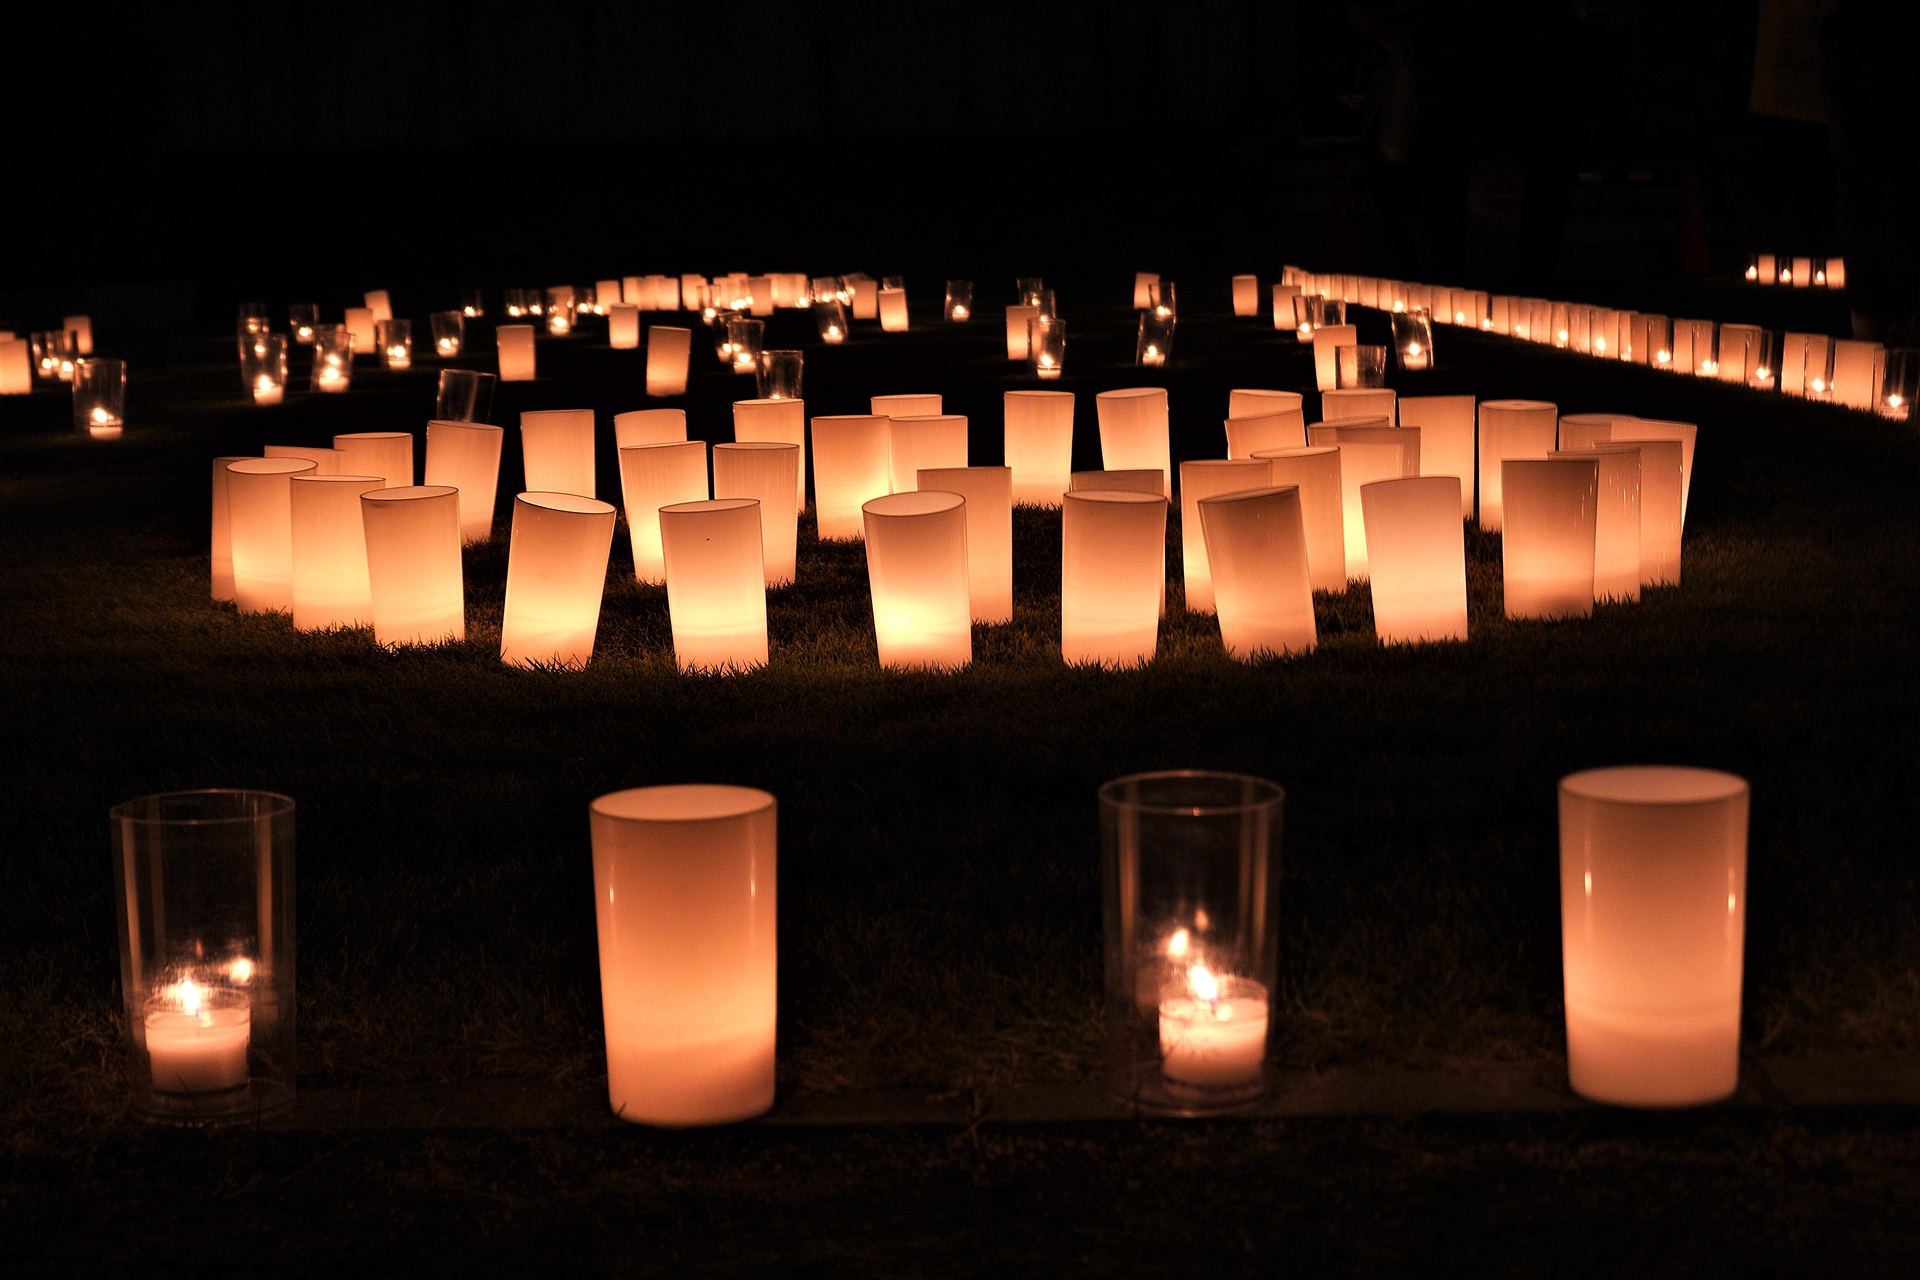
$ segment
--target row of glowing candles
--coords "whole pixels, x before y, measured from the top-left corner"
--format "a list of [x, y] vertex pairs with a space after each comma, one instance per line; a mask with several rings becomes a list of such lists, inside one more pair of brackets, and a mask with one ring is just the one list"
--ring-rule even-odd
[[75, 428], [80, 434], [97, 439], [116, 439], [122, 435], [125, 421], [126, 362], [94, 355], [94, 341], [90, 316], [67, 316], [60, 330], [32, 333], [25, 340], [8, 331], [0, 331], [0, 394], [31, 394], [36, 379], [52, 384], [67, 383], [71, 390]]
[[[1061, 651], [1064, 661], [1124, 667], [1153, 659], [1168, 598], [1165, 547], [1172, 502], [1179, 501], [1184, 608], [1217, 615], [1226, 652], [1240, 660], [1309, 651], [1318, 641], [1312, 594], [1368, 582], [1378, 637], [1389, 644], [1468, 638], [1463, 520], [1503, 533], [1503, 607], [1508, 618], [1566, 618], [1679, 580], [1681, 538], [1697, 433], [1692, 425], [1611, 414], [1564, 415], [1548, 402], [1400, 396], [1388, 389], [1322, 392], [1320, 423], [1306, 424], [1299, 392], [1238, 390], [1228, 398], [1224, 457], [1170, 463], [1167, 391], [1149, 386], [1096, 395], [1103, 470], [1070, 472], [1076, 396], [1056, 391], [1005, 392], [1005, 466], [969, 465], [968, 422], [932, 394], [874, 396], [867, 414], [808, 417], [799, 398], [736, 401], [731, 444], [689, 440], [684, 410], [638, 410], [614, 416], [619, 477], [637, 581], [666, 586], [675, 657], [682, 670], [744, 671], [768, 662], [767, 591], [794, 582], [810, 440], [818, 536], [864, 543], [880, 665], [954, 669], [972, 661], [972, 627], [1012, 620], [1012, 507], [1018, 503], [1062, 508]], [[437, 643], [466, 636], [461, 545], [491, 539], [505, 429], [480, 422], [429, 422], [423, 484], [416, 484], [411, 432], [336, 435], [330, 447], [270, 446], [263, 457], [214, 460], [213, 594], [247, 612], [289, 611], [299, 630], [370, 625], [381, 644]], [[618, 511], [599, 499], [593, 410], [541, 410], [520, 415], [525, 488], [514, 501], [500, 657], [508, 663], [583, 666], [593, 651]]]

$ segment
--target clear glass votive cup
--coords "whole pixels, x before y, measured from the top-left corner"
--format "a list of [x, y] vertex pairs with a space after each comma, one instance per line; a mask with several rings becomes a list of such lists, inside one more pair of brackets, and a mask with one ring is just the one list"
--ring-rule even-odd
[[489, 423], [492, 403], [499, 379], [496, 374], [468, 369], [445, 369], [440, 372], [434, 417], [435, 421]]
[[78, 358], [77, 335], [71, 330], [63, 329], [29, 334], [29, 343], [36, 376], [44, 381], [72, 381], [75, 362]]
[[837, 298], [829, 296], [817, 296], [812, 309], [820, 338], [824, 343], [837, 344], [845, 341], [848, 330], [844, 304]]
[[1155, 367], [1164, 366], [1170, 358], [1175, 326], [1174, 318], [1170, 315], [1162, 316], [1154, 310], [1140, 312], [1137, 335], [1135, 363], [1140, 366]]
[[1296, 341], [1311, 345], [1313, 333], [1325, 323], [1324, 319], [1326, 299], [1318, 294], [1301, 294], [1293, 297], [1291, 301], [1294, 310]]
[[483, 291], [475, 287], [459, 290], [459, 312], [464, 319], [482, 318], [486, 315]]
[[788, 399], [797, 400], [803, 398], [804, 353], [797, 350], [769, 350], [761, 352], [755, 373], [758, 399]]
[[758, 373], [760, 357], [763, 349], [765, 320], [736, 315], [728, 320], [726, 330], [732, 369], [737, 374], [754, 375]]
[[310, 375], [310, 392], [343, 392], [349, 389], [352, 375], [353, 337], [345, 325], [320, 325], [315, 328], [312, 369]]
[[296, 303], [289, 306], [289, 334], [296, 345], [311, 345], [314, 337], [314, 331], [319, 322], [319, 307], [314, 303]]
[[271, 405], [283, 403], [288, 374], [288, 343], [286, 335], [263, 333], [254, 336], [243, 348], [242, 363], [243, 380], [256, 405]]
[[391, 319], [376, 322], [376, 347], [389, 370], [403, 370], [411, 367], [413, 351], [412, 325], [410, 319]]
[[429, 319], [435, 355], [440, 358], [452, 358], [462, 354], [464, 345], [464, 328], [465, 318], [462, 310], [449, 310], [431, 313]]
[[96, 439], [116, 439], [122, 435], [125, 419], [126, 364], [119, 359], [86, 358], [75, 362], [71, 378], [75, 428], [80, 435]]
[[967, 322], [972, 318], [973, 308], [973, 285], [971, 281], [961, 280], [948, 280], [946, 284], [944, 311], [945, 317], [949, 322]]
[[1386, 348], [1382, 345], [1355, 344], [1336, 346], [1336, 387], [1340, 389], [1357, 388], [1384, 388], [1385, 381]]
[[1048, 380], [1061, 378], [1066, 340], [1066, 322], [1057, 318], [1036, 317], [1028, 321], [1028, 352], [1030, 372], [1037, 378]]

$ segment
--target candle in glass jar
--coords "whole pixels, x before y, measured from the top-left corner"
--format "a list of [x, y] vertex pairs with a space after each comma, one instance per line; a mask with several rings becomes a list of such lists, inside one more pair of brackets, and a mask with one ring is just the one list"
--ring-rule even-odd
[[1159, 1023], [1164, 1072], [1169, 1080], [1182, 1084], [1217, 1088], [1244, 1085], [1258, 1080], [1264, 1065], [1268, 1026], [1268, 999], [1263, 986], [1244, 979], [1215, 977], [1203, 963], [1188, 969], [1187, 991], [1163, 999], [1160, 1004]]
[[1148, 344], [1141, 354], [1141, 364], [1151, 366], [1161, 366], [1165, 364], [1165, 355], [1155, 344]]
[[189, 980], [164, 989], [151, 1003], [145, 1018], [145, 1037], [154, 1088], [166, 1092], [195, 1093], [213, 1092], [245, 1086], [249, 1078], [250, 1007], [244, 995], [216, 1002], [207, 988]]
[[283, 403], [284, 388], [269, 376], [264, 374], [257, 377], [253, 389], [253, 397], [257, 405], [270, 405]]

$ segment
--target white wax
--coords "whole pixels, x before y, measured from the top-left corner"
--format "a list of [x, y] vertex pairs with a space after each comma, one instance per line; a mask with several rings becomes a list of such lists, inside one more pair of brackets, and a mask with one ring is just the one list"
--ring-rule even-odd
[[1267, 999], [1257, 996], [1234, 996], [1212, 1002], [1186, 997], [1164, 999], [1160, 1006], [1160, 1033], [1164, 1073], [1170, 1080], [1191, 1085], [1222, 1087], [1254, 1083], [1259, 1079], [1265, 1055], [1268, 1023]]
[[198, 1012], [154, 1011], [146, 1015], [145, 1031], [154, 1087], [165, 1092], [213, 1092], [245, 1085], [249, 1078], [247, 1053], [250, 1036], [250, 1008], [244, 1007], [205, 1009]]
[[278, 385], [266, 384], [254, 387], [253, 397], [257, 405], [271, 405], [283, 403], [284, 388]]

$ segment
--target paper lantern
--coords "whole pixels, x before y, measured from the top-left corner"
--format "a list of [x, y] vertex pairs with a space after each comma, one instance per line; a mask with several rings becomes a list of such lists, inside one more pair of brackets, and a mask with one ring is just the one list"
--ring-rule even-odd
[[351, 336], [353, 353], [357, 355], [378, 353], [379, 349], [377, 342], [376, 318], [368, 307], [354, 308], [345, 308], [342, 326]]
[[1029, 323], [1039, 317], [1041, 311], [1037, 306], [1017, 305], [1005, 307], [1007, 359], [1025, 362], [1029, 359]]
[[63, 318], [63, 329], [72, 336], [75, 351], [82, 357], [93, 355], [94, 347], [90, 316], [84, 315], [70, 315]]
[[677, 1128], [742, 1121], [769, 1110], [774, 1100], [777, 1002], [777, 826], [775, 797], [765, 792], [736, 786], [676, 785], [626, 790], [598, 797], [590, 807], [596, 913], [610, 1106], [617, 1118], [636, 1123]]
[[1153, 494], [1161, 493], [1165, 474], [1157, 469], [1112, 470], [1070, 472], [1068, 492], [1112, 490]]
[[707, 444], [697, 440], [621, 446], [618, 452], [623, 496], [637, 580], [657, 585], [666, 583], [666, 572], [658, 512], [663, 506], [707, 501], [709, 494]]
[[77, 433], [84, 437], [104, 440], [121, 438], [125, 421], [126, 366], [124, 361], [99, 358], [83, 358], [74, 363], [70, 379], [73, 417]]
[[1809, 287], [1813, 282], [1812, 260], [1808, 257], [1796, 257], [1791, 260], [1790, 269], [1792, 277], [1790, 283], [1795, 287]]
[[1232, 298], [1233, 312], [1236, 317], [1250, 317], [1258, 315], [1259, 293], [1257, 277], [1252, 275], [1235, 275], [1232, 279]]
[[1321, 396], [1321, 416], [1324, 423], [1357, 419], [1384, 418], [1390, 426], [1397, 422], [1396, 393], [1390, 389], [1378, 388], [1325, 390]]
[[618, 304], [610, 307], [608, 312], [609, 322], [608, 330], [610, 347], [614, 349], [637, 349], [639, 345], [640, 325], [640, 308], [632, 305]]
[[1397, 403], [1400, 425], [1421, 430], [1420, 475], [1425, 476], [1456, 476], [1461, 482], [1462, 520], [1473, 516], [1475, 464], [1475, 398], [1470, 395], [1403, 397]]
[[896, 394], [870, 397], [870, 409], [873, 414], [894, 417], [941, 415], [943, 411], [941, 396], [932, 394]]
[[[502, 381], [533, 381], [536, 375], [535, 332], [532, 325], [499, 325], [495, 329], [499, 374]], [[650, 346], [649, 363], [650, 371], [652, 366], [652, 355]]]
[[908, 330], [909, 321], [905, 289], [883, 289], [878, 292], [878, 314], [882, 330], [886, 332], [904, 332]]
[[591, 659], [602, 599], [616, 514], [613, 505], [573, 494], [528, 492], [515, 497], [502, 623], [501, 660], [508, 665], [582, 667]]
[[795, 510], [804, 510], [806, 503], [805, 430], [806, 422], [804, 401], [800, 399], [768, 398], [735, 401], [733, 405], [734, 439], [743, 442], [771, 442], [791, 444], [796, 447]]
[[293, 1107], [297, 1072], [294, 1014], [294, 802], [286, 796], [263, 792], [213, 789], [142, 797], [110, 810], [123, 1000], [130, 1054], [131, 1106], [135, 1113], [152, 1120], [196, 1126], [230, 1123], [252, 1124]]
[[646, 395], [652, 397], [685, 395], [691, 347], [691, 330], [684, 328], [661, 326], [648, 326], [647, 333]]
[[1335, 385], [1337, 389], [1380, 389], [1385, 387], [1386, 348], [1380, 345], [1359, 344], [1336, 347], [1335, 371]]
[[414, 473], [412, 434], [407, 432], [363, 432], [334, 435], [333, 447], [339, 453], [338, 470], [341, 474], [370, 475], [382, 477], [387, 487], [412, 486]]
[[1728, 1098], [1737, 1087], [1743, 967], [1749, 787], [1737, 776], [1703, 769], [1667, 766], [1628, 766], [1584, 771], [1563, 778], [1559, 788], [1560, 859], [1564, 984], [1570, 1086], [1594, 1101], [1645, 1108], [1695, 1105]]
[[1166, 389], [1142, 387], [1102, 392], [1095, 397], [1104, 469], [1109, 471], [1155, 469], [1162, 473], [1162, 496], [1171, 494], [1171, 474], [1168, 395]]
[[520, 424], [526, 489], [530, 491], [569, 493], [592, 498], [596, 490], [595, 438], [595, 415], [591, 409], [523, 411]]
[[1640, 497], [1640, 582], [1641, 586], [1677, 585], [1680, 580], [1683, 518], [1682, 447], [1676, 440], [1641, 439], [1627, 442], [1639, 451]]
[[424, 481], [427, 486], [451, 487], [457, 490], [462, 543], [484, 542], [492, 537], [504, 429], [483, 423], [432, 421], [427, 424]]
[[763, 317], [772, 315], [775, 309], [775, 303], [772, 278], [765, 276], [749, 276], [746, 283], [748, 292], [747, 306], [752, 316]]
[[0, 395], [30, 394], [32, 389], [32, 360], [29, 341], [8, 334], [0, 338]]
[[374, 490], [361, 494], [375, 638], [381, 645], [432, 644], [465, 639], [463, 582], [458, 491], [449, 486], [400, 486]]
[[892, 492], [890, 438], [892, 421], [883, 415], [838, 415], [813, 418], [811, 427], [815, 467], [815, 505], [818, 536], [823, 539], [863, 541], [862, 506], [870, 499]]
[[1069, 391], [1008, 391], [1003, 394], [1004, 426], [1004, 458], [1011, 469], [1012, 499], [1018, 504], [1058, 507], [1070, 481], [1075, 396]]
[[1343, 494], [1340, 447], [1331, 445], [1262, 450], [1254, 456], [1269, 463], [1272, 486], [1294, 486], [1299, 490], [1311, 586], [1316, 591], [1342, 592], [1348, 588]]
[[1353, 346], [1357, 344], [1357, 329], [1351, 325], [1329, 323], [1315, 327], [1312, 335], [1317, 389], [1324, 393], [1337, 388], [1337, 349], [1341, 346]]
[[380, 478], [310, 472], [290, 477], [291, 555], [291, 604], [294, 626], [301, 631], [372, 625], [372, 604], [360, 495], [383, 488]]
[[40, 378], [45, 381], [70, 381], [75, 363], [79, 358], [72, 333], [62, 330], [34, 333], [29, 338], [34, 366]]
[[1630, 420], [1631, 415], [1607, 413], [1561, 415], [1557, 423], [1558, 448], [1562, 450], [1582, 450], [1610, 440], [1614, 422]]
[[862, 275], [845, 276], [852, 295], [850, 300], [853, 320], [874, 320], [878, 318], [878, 303], [879, 283]]
[[1561, 450], [1550, 453], [1549, 458], [1592, 458], [1598, 466], [1594, 579], [1594, 600], [1631, 602], [1639, 600], [1642, 561], [1640, 451], [1636, 444], [1596, 443], [1586, 448]]
[[1757, 362], [1761, 331], [1757, 326], [1729, 323], [1720, 327], [1717, 361], [1717, 377], [1722, 381], [1743, 383], [1748, 380], [1750, 370]]
[[688, 273], [680, 276], [679, 281], [680, 294], [686, 310], [699, 310], [704, 304], [708, 289], [708, 283], [705, 277], [697, 274]]
[[363, 300], [375, 323], [391, 320], [393, 316], [389, 290], [371, 290], [363, 293]]
[[316, 464], [301, 458], [243, 458], [227, 464], [227, 496], [234, 602], [242, 614], [292, 610], [292, 531], [290, 481], [293, 475], [313, 473]]
[[1349, 578], [1364, 579], [1369, 574], [1361, 486], [1379, 480], [1419, 475], [1419, 433], [1415, 430], [1389, 427], [1384, 418], [1347, 420], [1337, 424], [1314, 424], [1308, 431], [1312, 446], [1334, 445], [1341, 450], [1342, 510], [1345, 568]]
[[1833, 342], [1831, 397], [1835, 402], [1855, 409], [1870, 410], [1875, 406], [1876, 373], [1884, 368], [1885, 348], [1877, 343], [1842, 339]]
[[1461, 484], [1456, 476], [1403, 477], [1371, 482], [1360, 487], [1368, 547], [1370, 584], [1376, 633], [1383, 644], [1410, 643], [1468, 639], [1463, 521], [1458, 514]]
[[342, 452], [338, 449], [318, 447], [269, 445], [263, 447], [262, 456], [270, 458], [287, 457], [304, 459], [315, 464], [315, 475], [336, 475], [341, 473]]
[[434, 417], [435, 421], [485, 423], [490, 421], [494, 393], [500, 379], [495, 374], [463, 369], [447, 369], [440, 372]]
[[[1215, 608], [1212, 579], [1208, 565], [1208, 548], [1198, 503], [1212, 495], [1267, 488], [1272, 468], [1265, 459], [1201, 459], [1182, 462], [1179, 466], [1182, 545], [1185, 608], [1191, 612], [1213, 612]], [[1303, 559], [1302, 582], [1306, 580]]]
[[1167, 501], [1163, 494], [1114, 489], [1072, 490], [1064, 497], [1062, 529], [1061, 644], [1063, 661], [1121, 667], [1147, 662], [1155, 655], [1159, 620], [1165, 596], [1165, 556]]
[[623, 412], [614, 416], [616, 448], [625, 448], [637, 445], [680, 442], [688, 439], [685, 409], [654, 409]]
[[1280, 846], [1284, 792], [1271, 782], [1242, 775], [1181, 771], [1129, 776], [1107, 783], [1099, 791], [1105, 931], [1105, 1009], [1108, 1091], [1126, 1106], [1165, 1115], [1211, 1116], [1243, 1110], [1266, 1094], [1269, 999], [1278, 982]]
[[1594, 592], [1598, 466], [1593, 458], [1507, 459], [1501, 463], [1505, 509], [1503, 536], [1503, 575], [1505, 611], [1508, 618], [1555, 618], [1591, 615]]
[[[968, 465], [968, 425], [965, 416], [932, 414], [913, 416], [889, 415], [890, 486], [895, 493], [913, 492], [917, 485], [917, 472], [922, 469], [964, 467]], [[876, 403], [882, 399], [906, 399], [902, 397], [878, 397]]]
[[[1680, 444], [1680, 521], [1683, 528], [1687, 509], [1698, 428], [1696, 424], [1665, 420], [1615, 417], [1611, 439], [1616, 442], [1631, 441], [1668, 440]], [[1677, 582], [1677, 559], [1675, 567]]]
[[799, 446], [777, 442], [738, 442], [712, 446], [713, 492], [715, 499], [746, 498], [756, 500], [762, 525], [762, 562], [766, 587], [791, 585], [795, 576], [798, 507], [795, 502], [793, 476], [798, 470]]
[[[658, 521], [675, 655], [681, 671], [741, 671], [765, 665], [769, 656], [760, 512], [755, 500], [737, 498], [667, 504], [659, 508]], [[627, 451], [624, 455], [677, 448], [682, 446], [662, 445]]]
[[1160, 282], [1159, 274], [1154, 273], [1135, 273], [1132, 305], [1135, 310], [1147, 309], [1153, 305], [1153, 292]]
[[916, 474], [919, 491], [958, 493], [965, 501], [969, 603], [971, 622], [985, 624], [1005, 623], [1012, 620], [1012, 471], [1006, 466], [923, 468]]
[[[1224, 649], [1230, 656], [1247, 662], [1261, 655], [1304, 652], [1313, 648], [1317, 640], [1302, 510], [1297, 486], [1253, 488], [1206, 495], [1196, 502], [1197, 523], [1202, 527], [1209, 587], [1218, 616]], [[1183, 508], [1189, 468], [1193, 462], [1182, 464]], [[1189, 568], [1187, 592], [1191, 610], [1194, 578]], [[1253, 465], [1227, 462], [1230, 467]]]
[[217, 601], [233, 601], [235, 597], [231, 535], [228, 463], [244, 460], [242, 456], [223, 456], [212, 459], [210, 563], [211, 571], [211, 598]]
[[871, 596], [880, 666], [895, 669], [918, 668], [956, 669], [971, 663], [971, 613], [965, 499], [955, 492], [896, 492], [869, 500], [862, 509]]
[[1836, 257], [1824, 259], [1824, 266], [1816, 269], [1816, 283], [1824, 283], [1826, 287], [1838, 290], [1844, 290], [1846, 278], [1844, 258]]
[[1557, 445], [1558, 409], [1552, 403], [1526, 400], [1492, 400], [1479, 404], [1479, 449], [1478, 464], [1480, 528], [1498, 533], [1502, 528], [1503, 508], [1500, 464], [1509, 459], [1544, 459]]
[[[1228, 419], [1259, 418], [1292, 413], [1297, 415], [1302, 411], [1303, 397], [1300, 393], [1287, 391], [1242, 388], [1229, 390]], [[1302, 440], [1305, 433], [1302, 426]]]
[[1276, 330], [1291, 331], [1296, 327], [1294, 301], [1299, 295], [1299, 285], [1287, 283], [1276, 283], [1271, 290], [1271, 302], [1273, 325]]

